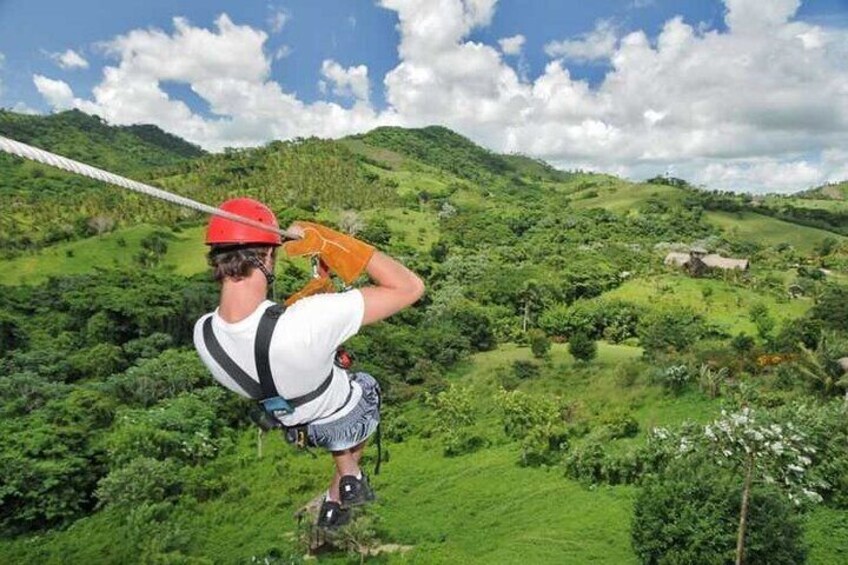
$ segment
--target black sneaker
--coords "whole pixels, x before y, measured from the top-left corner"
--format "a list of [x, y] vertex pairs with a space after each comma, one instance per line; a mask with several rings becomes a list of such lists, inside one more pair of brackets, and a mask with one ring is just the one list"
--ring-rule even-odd
[[340, 527], [348, 523], [350, 519], [350, 511], [344, 508], [337, 502], [325, 499], [322, 503], [318, 514], [317, 527], [325, 529], [332, 529]]
[[340, 482], [340, 497], [342, 506], [346, 508], [365, 504], [375, 499], [375, 494], [371, 488], [366, 475], [362, 472], [362, 478], [358, 479], [352, 475], [346, 475], [341, 477]]

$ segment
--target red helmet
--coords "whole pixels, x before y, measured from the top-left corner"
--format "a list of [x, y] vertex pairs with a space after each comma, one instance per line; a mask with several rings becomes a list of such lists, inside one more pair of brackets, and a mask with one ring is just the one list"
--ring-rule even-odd
[[[268, 231], [242, 223], [217, 216], [213, 216], [209, 222], [207, 229], [206, 240], [207, 245], [263, 244], [276, 246], [281, 245], [282, 241], [279, 233]], [[278, 223], [275, 216], [271, 210], [259, 201], [249, 198], [235, 198], [221, 204], [220, 209], [278, 229]]]

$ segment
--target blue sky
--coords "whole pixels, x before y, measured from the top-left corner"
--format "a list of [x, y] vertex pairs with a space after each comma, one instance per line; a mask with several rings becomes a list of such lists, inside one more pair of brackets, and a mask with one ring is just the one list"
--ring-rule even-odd
[[[213, 149], [228, 145], [256, 145], [272, 138], [306, 134], [339, 135], [390, 122], [402, 125], [441, 122], [496, 150], [512, 150], [538, 155], [561, 166], [584, 166], [637, 176], [671, 168], [720, 185], [745, 180], [745, 172], [768, 170], [768, 159], [797, 173], [799, 183], [828, 179], [842, 170], [822, 165], [837, 139], [822, 131], [814, 145], [797, 146], [786, 141], [757, 149], [737, 150], [731, 157], [735, 172], [710, 165], [721, 165], [716, 148], [700, 148], [698, 140], [712, 132], [689, 134], [692, 152], [654, 151], [621, 142], [637, 124], [621, 115], [628, 112], [657, 129], [681, 112], [652, 98], [624, 112], [632, 97], [612, 87], [632, 80], [624, 68], [615, 68], [641, 33], [657, 54], [664, 29], [668, 38], [691, 35], [698, 44], [682, 61], [704, 60], [703, 49], [732, 50], [733, 35], [742, 36], [744, 21], [763, 20], [770, 28], [759, 26], [761, 47], [780, 25], [791, 33], [801, 23], [806, 49], [831, 49], [820, 60], [840, 73], [845, 67], [833, 62], [837, 35], [848, 28], [848, 0], [810, 0], [793, 7], [794, 0], [773, 0], [783, 6], [775, 17], [759, 0], [622, 0], [570, 1], [444, 0], [436, 12], [421, 0], [366, 0], [297, 0], [267, 2], [128, 0], [107, 4], [91, 0], [45, 4], [20, 0], [0, 0], [0, 106], [42, 113], [74, 106], [97, 112], [113, 122], [145, 119]], [[132, 68], [131, 55], [160, 40], [177, 44], [174, 17], [186, 18], [190, 35], [220, 34], [219, 49], [228, 49], [226, 34], [216, 23], [222, 14], [258, 42], [255, 51], [245, 50], [244, 58], [264, 57], [271, 71], [258, 71], [243, 79], [254, 83], [227, 99], [209, 94], [209, 77], [194, 69], [186, 79], [176, 71], [150, 77], [151, 71]], [[257, 91], [279, 90], [281, 113], [304, 111], [308, 119], [259, 128], [250, 125], [269, 121], [266, 110], [240, 114], [233, 99], [243, 95], [259, 108], [268, 108], [271, 99], [257, 102]], [[172, 104], [158, 109], [149, 98], [137, 102], [120, 86], [145, 78]], [[515, 98], [526, 100], [521, 111], [529, 116], [546, 116], [535, 131], [504, 118]], [[529, 142], [551, 128], [552, 120], [562, 120], [553, 137], [572, 136], [579, 150]], [[468, 64], [482, 74], [465, 82], [452, 70], [466, 59], [462, 53], [472, 55]], [[442, 43], [432, 41], [426, 25], [458, 30]], [[104, 69], [126, 67], [124, 82], [105, 84]], [[491, 104], [491, 113], [463, 111], [476, 97]], [[115, 40], [136, 30], [147, 34], [118, 48]], [[546, 107], [539, 107], [538, 95], [552, 79], [559, 89], [543, 95]], [[725, 129], [747, 131], [751, 117], [745, 116]], [[517, 48], [498, 47], [500, 40], [521, 35]], [[617, 146], [627, 155], [618, 160], [603, 157]], [[557, 100], [579, 105], [579, 110], [556, 108]], [[63, 69], [59, 57], [72, 49], [78, 63], [66, 58]], [[495, 83], [484, 86], [486, 64]], [[185, 65], [204, 65], [205, 53]], [[567, 78], [549, 67], [554, 62], [567, 72]], [[749, 148], [764, 143], [758, 136], [751, 136]], [[709, 34], [719, 34], [725, 43], [708, 41]], [[739, 14], [731, 31], [728, 12]], [[616, 108], [602, 105], [620, 95]], [[750, 112], [751, 103], [742, 101], [740, 112]], [[668, 23], [680, 15], [683, 28]], [[681, 68], [658, 70], [665, 77]], [[476, 44], [488, 47], [485, 54], [473, 48]], [[781, 78], [763, 75], [759, 83]], [[803, 137], [816, 137], [816, 132], [803, 131]], [[806, 117], [821, 107], [801, 111]], [[407, 58], [398, 54], [407, 45]]]

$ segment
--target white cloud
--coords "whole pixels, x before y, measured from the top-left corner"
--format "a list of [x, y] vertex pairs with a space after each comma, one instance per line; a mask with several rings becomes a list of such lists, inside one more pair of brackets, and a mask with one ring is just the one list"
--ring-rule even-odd
[[726, 23], [733, 32], [758, 32], [770, 28], [775, 29], [785, 24], [795, 13], [801, 4], [801, 0], [770, 0], [766, 2], [758, 2], [754, 0], [724, 0], [726, 9], [725, 18]]
[[[118, 61], [106, 68], [90, 99], [75, 98], [68, 84], [43, 77], [33, 77], [41, 93], [55, 108], [71, 105], [102, 116], [113, 123], [151, 122], [212, 150], [308, 135], [335, 137], [387, 124], [414, 126], [442, 123], [497, 151], [518, 151], [549, 160], [558, 166], [608, 171], [643, 179], [673, 168], [680, 176], [718, 188], [791, 190], [847, 176], [848, 148], [848, 30], [794, 20], [795, 0], [726, 0], [728, 30], [696, 30], [681, 18], [669, 19], [655, 38], [637, 30], [620, 38], [609, 23], [600, 22], [592, 32], [548, 47], [554, 58], [539, 76], [529, 79], [504, 60], [507, 47], [468, 40], [473, 29], [489, 24], [494, 13], [495, 0], [381, 0], [381, 5], [398, 13], [399, 63], [382, 78], [387, 108], [378, 112], [369, 101], [370, 79], [366, 65], [343, 66], [327, 59], [319, 70], [326, 92], [356, 100], [349, 108], [327, 101], [305, 103], [270, 79], [270, 66], [278, 52], [266, 54], [268, 33], [220, 16], [212, 30], [176, 18], [172, 32], [152, 29], [135, 30], [106, 42], [104, 49]], [[573, 77], [568, 67], [570, 60], [608, 59], [611, 68], [595, 86]], [[163, 80], [187, 84], [207, 104], [211, 117], [200, 115], [161, 88]]]
[[369, 98], [369, 92], [370, 88], [368, 76], [368, 71], [366, 65], [360, 65], [346, 69], [336, 62], [332, 60], [324, 60], [322, 64], [321, 73], [326, 79], [333, 83], [333, 92], [336, 96], [340, 96], [344, 97], [351, 96], [359, 100], [367, 102]]
[[519, 34], [514, 36], [509, 37], [498, 40], [502, 52], [507, 55], [520, 55], [526, 38], [523, 35]]
[[15, 113], [34, 115], [40, 114], [39, 111], [29, 106], [23, 102], [18, 102], [11, 108]]
[[59, 67], [66, 70], [77, 69], [84, 69], [89, 67], [88, 61], [75, 51], [71, 49], [67, 49], [64, 53], [53, 53], [49, 56], [57, 63]]
[[271, 32], [274, 33], [280, 33], [291, 18], [290, 14], [284, 9], [277, 9], [267, 18], [267, 23]]
[[[269, 78], [272, 58], [264, 53], [267, 32], [244, 25], [234, 24], [227, 15], [220, 15], [212, 30], [194, 26], [184, 19], [175, 17], [173, 33], [155, 29], [137, 29], [100, 45], [104, 51], [118, 60], [117, 65], [104, 67], [102, 81], [94, 87], [92, 99], [75, 98], [66, 84], [43, 77], [35, 78], [45, 99], [57, 109], [69, 105], [100, 116], [114, 124], [152, 123], [212, 150], [217, 150], [227, 146], [249, 146], [272, 140], [312, 135], [334, 137], [362, 131], [379, 124], [396, 122], [390, 111], [380, 115], [367, 103], [357, 103], [350, 110], [328, 101], [305, 104]], [[186, 84], [207, 104], [211, 118], [195, 113], [185, 102], [170, 97], [161, 86], [164, 81]], [[354, 95], [362, 94], [362, 71], [347, 69], [347, 86]]]
[[40, 94], [56, 109], [63, 110], [72, 107], [74, 102], [74, 96], [71, 88], [65, 81], [50, 79], [41, 75], [37, 74], [33, 76], [33, 81]]
[[597, 22], [594, 30], [577, 38], [550, 42], [545, 47], [545, 52], [552, 57], [561, 57], [568, 60], [583, 62], [609, 59], [614, 54], [617, 41], [615, 29], [611, 22], [607, 20], [602, 20]]
[[289, 56], [293, 51], [291, 47], [287, 45], [281, 45], [275, 53], [274, 58], [276, 60], [280, 60], [285, 58]]
[[821, 175], [817, 165], [804, 160], [782, 162], [772, 159], [755, 159], [742, 164], [728, 163], [710, 163], [705, 165], [697, 175], [697, 180], [707, 186], [719, 188], [738, 189], [768, 185], [770, 190], [774, 192], [791, 192], [800, 187], [812, 186], [821, 182]]

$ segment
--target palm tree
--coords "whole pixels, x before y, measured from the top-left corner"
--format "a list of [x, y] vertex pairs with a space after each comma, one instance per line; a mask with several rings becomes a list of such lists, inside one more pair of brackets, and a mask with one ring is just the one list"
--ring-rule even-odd
[[801, 344], [801, 356], [796, 365], [800, 372], [826, 397], [830, 396], [840, 389], [844, 390], [846, 406], [848, 403], [848, 375], [841, 365], [840, 360], [848, 351], [848, 344], [840, 340], [832, 333], [826, 332], [821, 335], [815, 350], [810, 349]]

